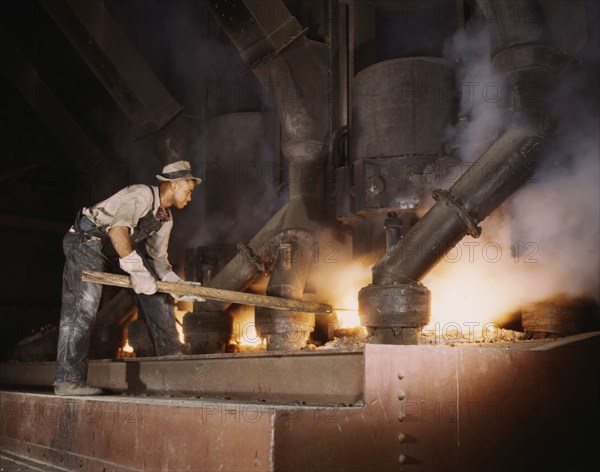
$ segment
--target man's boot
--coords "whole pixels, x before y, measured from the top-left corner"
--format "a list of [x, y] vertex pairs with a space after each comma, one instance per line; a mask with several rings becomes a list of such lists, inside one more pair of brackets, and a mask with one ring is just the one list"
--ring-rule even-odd
[[88, 386], [84, 383], [79, 381], [74, 381], [76, 382], [60, 383], [54, 385], [54, 391], [55, 395], [62, 396], [87, 396], [100, 395], [104, 392], [101, 389], [93, 387]]

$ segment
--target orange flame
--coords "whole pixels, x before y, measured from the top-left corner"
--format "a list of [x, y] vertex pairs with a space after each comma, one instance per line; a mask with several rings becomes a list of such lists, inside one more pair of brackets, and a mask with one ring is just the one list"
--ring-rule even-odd
[[326, 300], [334, 306], [334, 308], [340, 308], [336, 312], [338, 324], [338, 328], [346, 329], [360, 326], [360, 322], [358, 302], [358, 292], [365, 286], [371, 283], [371, 275], [370, 266], [359, 261], [325, 268], [315, 276], [315, 282], [319, 289], [319, 297]]
[[259, 348], [266, 345], [266, 340], [258, 335], [254, 319], [254, 307], [248, 306], [241, 306], [233, 315], [234, 321], [232, 338], [232, 342], [240, 346], [246, 347]]

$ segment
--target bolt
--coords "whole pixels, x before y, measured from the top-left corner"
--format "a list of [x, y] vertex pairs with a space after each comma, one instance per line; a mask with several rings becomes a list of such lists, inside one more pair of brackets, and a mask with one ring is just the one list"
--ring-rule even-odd
[[406, 435], [403, 433], [399, 433], [398, 437], [398, 441], [401, 443], [404, 443], [406, 439]]
[[383, 192], [383, 181], [377, 176], [373, 176], [367, 179], [367, 189], [369, 193], [373, 195], [377, 195]]
[[404, 454], [400, 454], [399, 459], [399, 463], [404, 464], [406, 461], [406, 456]]
[[404, 378], [404, 374], [402, 372], [398, 372], [397, 377], [398, 375], [398, 379], [400, 379], [400, 380]]
[[406, 397], [406, 393], [402, 390], [401, 389], [398, 393], [398, 399], [400, 400], [404, 400]]
[[406, 414], [404, 412], [400, 412], [398, 416], [398, 418], [400, 422], [404, 422], [406, 419]]

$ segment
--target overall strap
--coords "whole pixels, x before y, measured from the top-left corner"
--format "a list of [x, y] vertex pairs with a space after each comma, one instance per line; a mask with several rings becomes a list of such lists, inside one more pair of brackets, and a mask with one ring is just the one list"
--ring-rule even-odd
[[150, 189], [152, 196], [152, 201], [151, 212], [154, 213], [155, 201], [155, 195], [154, 188], [151, 186], [149, 185], [145, 185]]
[[151, 191], [153, 200], [151, 209], [145, 215], [139, 219], [137, 224], [131, 236], [131, 239], [134, 244], [138, 244], [154, 234], [161, 228], [162, 222], [156, 217], [155, 212], [156, 197], [155, 196], [153, 187], [146, 185]]

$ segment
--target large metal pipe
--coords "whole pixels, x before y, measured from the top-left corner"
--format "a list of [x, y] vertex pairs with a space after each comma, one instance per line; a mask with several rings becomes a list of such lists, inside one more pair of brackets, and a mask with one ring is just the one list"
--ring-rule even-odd
[[[373, 268], [373, 285], [391, 287], [395, 284], [413, 284], [422, 279], [444, 255], [466, 235], [478, 237], [481, 230], [477, 225], [514, 192], [527, 182], [550, 143], [552, 124], [547, 101], [552, 80], [564, 61], [564, 56], [547, 44], [541, 12], [532, 11], [533, 5], [527, 4], [531, 22], [525, 25], [521, 24], [495, 1], [479, 1], [484, 13], [493, 12], [495, 28], [493, 66], [504, 77], [507, 93], [505, 97], [505, 132], [477, 160], [448, 191], [436, 190], [434, 196], [437, 202], [425, 216], [394, 246], [389, 250]], [[376, 307], [369, 307], [370, 311], [379, 311]]]
[[[314, 239], [310, 233], [300, 230], [294, 230], [285, 235], [285, 241], [277, 246], [277, 256], [267, 289], [268, 295], [286, 298], [297, 299], [302, 298], [311, 263], [311, 253], [304, 249], [313, 245]], [[267, 350], [274, 351], [299, 349], [304, 346], [309, 335], [314, 329], [315, 318], [314, 313], [305, 313], [291, 312], [257, 307], [255, 319], [257, 331], [260, 337], [267, 339]]]
[[315, 192], [322, 192], [324, 171], [323, 166], [326, 161], [325, 144], [329, 134], [329, 110], [327, 101], [328, 67], [328, 51], [325, 44], [309, 40], [304, 35], [304, 30], [281, 1], [265, 2], [246, 1], [228, 2], [224, 0], [207, 0], [207, 5], [215, 15], [245, 61], [277, 104], [282, 128], [282, 151], [289, 163], [289, 199], [304, 198], [310, 200], [319, 199]]
[[[207, 285], [209, 287], [244, 291], [259, 277], [271, 271], [276, 259], [275, 250], [279, 245], [287, 240], [292, 230], [301, 229], [312, 234], [318, 229], [318, 220], [312, 219], [303, 199], [294, 199], [285, 204], [259, 231], [247, 245], [239, 245], [239, 251], [211, 280]], [[231, 304], [226, 302], [208, 301], [195, 304], [195, 311], [225, 311]], [[303, 247], [304, 253], [311, 252]]]
[[[249, 245], [239, 252], [210, 282], [208, 286], [236, 290], [244, 290], [261, 275], [272, 268], [275, 260], [271, 249], [288, 238], [290, 230], [300, 230], [312, 234], [318, 229], [323, 213], [321, 202], [324, 191], [324, 178], [328, 152], [326, 144], [329, 134], [329, 109], [324, 85], [328, 84], [328, 51], [325, 45], [305, 38], [303, 29], [281, 1], [270, 2], [207, 0], [207, 4], [248, 65], [248, 70], [252, 70], [277, 104], [282, 130], [282, 151], [288, 163], [289, 201], [252, 239]], [[206, 302], [195, 306], [195, 312], [222, 311], [229, 305], [218, 302]], [[302, 246], [301, 251], [308, 254], [310, 248]]]
[[[373, 284], [390, 284], [402, 280], [420, 281], [433, 266], [467, 234], [477, 238], [481, 232], [477, 225], [530, 178], [540, 158], [549, 144], [548, 138], [551, 127], [550, 114], [546, 103], [551, 82], [563, 56], [544, 44], [545, 38], [540, 16], [532, 15], [539, 20], [526, 28], [510, 15], [503, 15], [498, 18], [495, 32], [493, 65], [498, 72], [504, 75], [507, 93], [505, 101], [506, 131], [477, 160], [448, 191], [436, 190], [433, 197], [438, 201], [432, 208], [373, 268]], [[501, 8], [493, 1], [480, 2], [484, 12], [502, 12]]]
[[477, 225], [505, 200], [510, 195], [519, 188], [529, 179], [538, 160], [547, 144], [545, 136], [529, 128], [514, 128], [506, 131], [470, 168], [449, 191], [436, 190], [433, 197], [438, 201], [430, 211], [409, 230], [402, 240], [390, 249], [373, 268], [373, 283], [378, 285], [421, 280], [434, 265], [467, 234], [478, 238], [481, 230]]
[[353, 254], [357, 257], [383, 252], [383, 241], [380, 229], [382, 216], [389, 212], [396, 212], [409, 222], [431, 191], [433, 173], [444, 174], [436, 169], [444, 169], [453, 159], [445, 155], [444, 144], [446, 131], [453, 121], [456, 114], [455, 83], [452, 63], [444, 59], [432, 57], [410, 57], [384, 61], [364, 69], [354, 78], [352, 93], [352, 125], [350, 130], [348, 167], [338, 171], [341, 178], [347, 172], [353, 183], [353, 205], [350, 209], [365, 218], [351, 221], [354, 238]]

